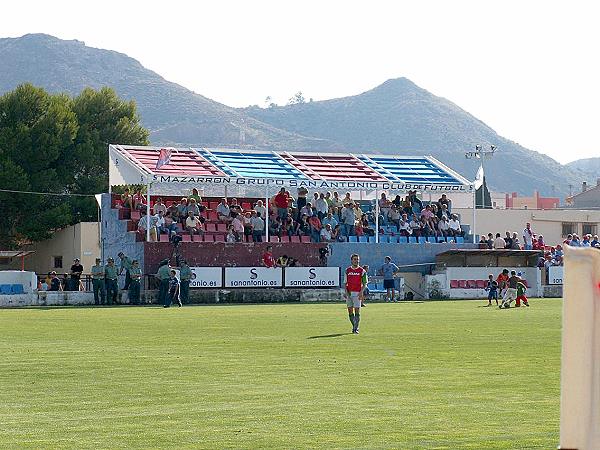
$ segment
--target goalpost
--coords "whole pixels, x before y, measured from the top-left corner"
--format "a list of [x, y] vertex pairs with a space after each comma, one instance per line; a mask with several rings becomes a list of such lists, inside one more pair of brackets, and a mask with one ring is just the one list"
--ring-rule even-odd
[[565, 253], [563, 308], [561, 386], [560, 443], [560, 450], [593, 450], [600, 449], [600, 250], [592, 248], [574, 248], [566, 246]]

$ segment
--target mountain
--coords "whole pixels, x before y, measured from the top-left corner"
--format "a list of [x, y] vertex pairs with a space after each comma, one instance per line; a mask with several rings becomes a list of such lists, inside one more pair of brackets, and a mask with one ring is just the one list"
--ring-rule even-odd
[[0, 59], [3, 63], [0, 73], [0, 94], [12, 90], [21, 83], [28, 82], [52, 92], [66, 92], [74, 96], [86, 87], [98, 88], [110, 85], [122, 98], [135, 100], [144, 126], [150, 130], [152, 143], [214, 146], [236, 144], [240, 142], [240, 129], [244, 130], [245, 142], [250, 145], [271, 148], [302, 148], [314, 146], [333, 148], [335, 144], [317, 138], [311, 139], [278, 129], [258, 121], [233, 108], [228, 107], [166, 80], [154, 72], [145, 68], [136, 60], [118, 52], [87, 47], [84, 43], [76, 40], [65, 41], [45, 34], [31, 34], [18, 38], [0, 38]]
[[600, 157], [593, 158], [589, 158], [577, 160], [566, 164], [566, 166], [581, 173], [584, 179], [589, 183], [596, 184], [598, 178], [600, 180]]
[[[477, 143], [487, 148], [491, 145], [497, 146], [497, 152], [485, 165], [486, 179], [493, 189], [530, 195], [536, 188], [544, 195], [558, 194], [566, 195], [569, 182], [578, 179], [578, 174], [549, 157], [527, 149], [499, 135], [490, 127], [450, 101], [432, 94], [405, 78], [391, 79], [371, 90], [356, 96], [263, 109], [254, 107], [245, 109], [248, 115], [277, 127], [308, 136], [315, 136], [339, 142], [347, 149], [359, 152], [377, 152], [416, 155], [431, 154], [468, 178], [473, 178], [477, 168], [476, 162], [465, 158], [464, 151], [472, 151]], [[558, 170], [562, 174], [559, 180], [555, 175]]]
[[43, 34], [32, 34], [17, 38], [0, 39], [0, 60], [3, 64], [0, 73], [0, 94], [13, 89], [21, 83], [30, 82], [53, 92], [65, 92], [76, 95], [85, 87], [111, 86], [122, 98], [136, 100], [143, 124], [151, 131], [150, 140], [157, 145], [239, 146], [243, 134], [245, 146], [287, 150], [377, 152], [397, 154], [430, 154], [468, 178], [474, 178], [477, 162], [464, 159], [464, 152], [474, 149], [475, 144], [496, 145], [499, 151], [486, 165], [487, 182], [493, 189], [529, 195], [537, 188], [543, 195], [567, 195], [569, 184], [580, 184], [582, 172], [561, 165], [549, 157], [527, 149], [499, 135], [490, 127], [446, 99], [437, 97], [404, 78], [394, 79], [362, 94], [343, 98], [262, 109], [257, 107], [238, 109], [226, 106], [166, 80], [126, 55], [113, 51], [92, 48], [79, 41], [67, 41]]

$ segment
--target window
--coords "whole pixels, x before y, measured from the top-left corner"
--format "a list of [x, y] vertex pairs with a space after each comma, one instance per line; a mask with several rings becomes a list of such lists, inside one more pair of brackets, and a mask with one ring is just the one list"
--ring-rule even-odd
[[590, 234], [593, 235], [597, 234], [597, 224], [591, 223], [583, 223], [582, 226], [582, 235]]
[[54, 256], [53, 259], [53, 267], [56, 268], [63, 268], [63, 257], [61, 256]]
[[562, 225], [562, 237], [567, 237], [567, 235], [576, 233], [577, 229], [577, 227], [575, 223], [567, 223], [563, 222]]

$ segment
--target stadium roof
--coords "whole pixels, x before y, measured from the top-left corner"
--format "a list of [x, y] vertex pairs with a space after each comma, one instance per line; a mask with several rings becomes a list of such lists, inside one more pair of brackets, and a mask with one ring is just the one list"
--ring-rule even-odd
[[249, 191], [272, 192], [280, 187], [293, 188], [303, 186], [315, 189], [336, 189], [352, 191], [369, 191], [380, 190], [401, 191], [472, 192], [472, 183], [431, 156], [406, 156], [340, 153], [294, 152], [214, 148], [170, 148], [116, 145], [109, 145], [109, 186], [128, 184], [149, 184], [153, 193], [178, 193], [187, 188], [210, 189], [214, 193], [217, 186], [229, 187], [230, 194], [240, 191], [249, 195], [254, 195]]

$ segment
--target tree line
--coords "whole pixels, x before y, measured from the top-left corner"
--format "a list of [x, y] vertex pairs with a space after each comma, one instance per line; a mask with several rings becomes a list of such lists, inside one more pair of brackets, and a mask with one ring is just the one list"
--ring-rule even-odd
[[[137, 145], [148, 145], [148, 130], [141, 126], [135, 102], [121, 100], [112, 89], [105, 87], [98, 90], [87, 88], [75, 97], [64, 94], [52, 94], [30, 84], [24, 84], [0, 97], [0, 230], [0, 249], [18, 248], [22, 244], [49, 238], [53, 231], [78, 222], [97, 220], [97, 204], [92, 194], [108, 192], [108, 143]], [[7, 192], [1, 190], [39, 192], [43, 195]], [[73, 194], [82, 194], [90, 196], [78, 196]], [[66, 195], [49, 195], [53, 193]]]

